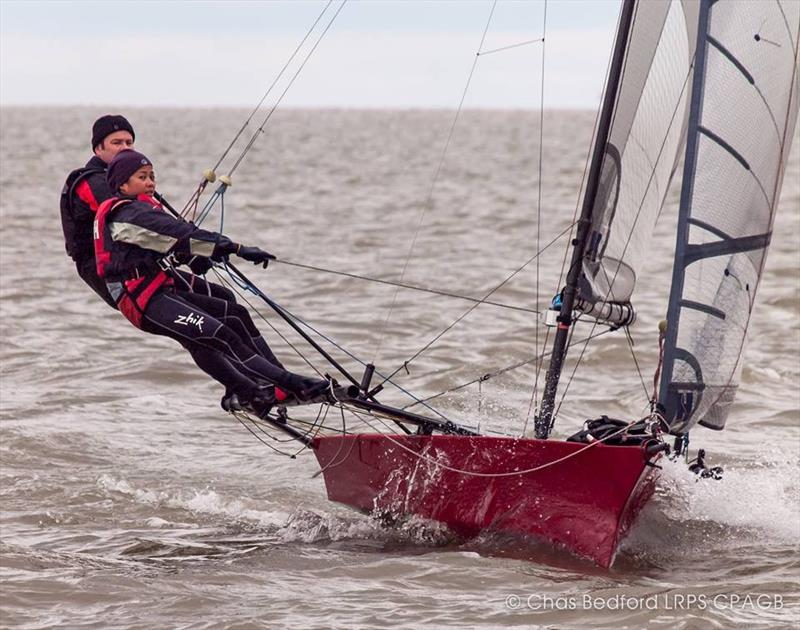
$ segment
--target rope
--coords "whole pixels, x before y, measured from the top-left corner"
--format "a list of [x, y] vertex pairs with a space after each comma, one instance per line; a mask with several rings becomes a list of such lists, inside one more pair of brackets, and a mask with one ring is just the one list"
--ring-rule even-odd
[[[456, 473], [474, 477], [489, 478], [499, 478], [517, 476], [535, 473], [564, 462], [575, 457], [600, 444], [627, 431], [632, 426], [642, 420], [637, 420], [631, 422], [614, 433], [590, 443], [578, 450], [557, 459], [535, 467], [516, 471], [493, 473], [484, 473], [457, 468], [440, 462], [415, 451], [390, 435], [386, 434], [380, 434], [397, 447], [411, 454], [418, 459], [434, 466]], [[348, 408], [355, 415], [361, 415], [352, 409]], [[365, 421], [367, 425], [372, 427], [369, 422]]]
[[336, 275], [381, 284], [427, 293], [464, 300], [479, 304], [483, 304], [535, 314], [539, 314], [539, 310], [516, 305], [484, 300], [438, 289], [428, 288], [387, 280], [336, 270], [300, 263], [279, 259], [273, 262], [303, 269]]
[[574, 225], [570, 225], [553, 239], [542, 249], [535, 254], [508, 276], [499, 284], [494, 287], [480, 300], [457, 318], [452, 323], [439, 333], [395, 370], [385, 379], [388, 380], [398, 373], [402, 369], [407, 369], [408, 364], [417, 358], [434, 344], [439, 339], [450, 330], [471, 313], [482, 303], [489, 297], [501, 288], [542, 254], [565, 234], [571, 230]]
[[[312, 478], [319, 476], [329, 469], [342, 464], [349, 458], [356, 443], [354, 439], [351, 443], [347, 453], [343, 458], [339, 459], [340, 456], [344, 447], [344, 441], [340, 442], [338, 451], [330, 461], [312, 476]], [[344, 408], [340, 406], [340, 410], [342, 419], [342, 435], [346, 434], [346, 422], [344, 412]]]
[[[550, 351], [541, 354], [511, 365], [493, 372], [487, 373], [479, 377], [428, 397], [421, 399], [425, 402], [459, 390], [474, 384], [482, 382], [528, 365], [533, 362], [537, 361], [541, 364], [542, 360], [546, 357], [553, 353]], [[585, 342], [615, 331], [611, 328], [595, 334], [582, 340], [579, 343]], [[416, 402], [403, 407], [403, 410], [408, 409], [416, 405]]]
[[625, 326], [625, 335], [637, 373], [638, 373], [644, 392], [645, 396], [647, 400], [652, 400], [652, 396], [648, 392], [644, 377], [640, 368], [640, 366], [635, 353], [634, 346], [634, 342], [630, 330], [630, 326]]

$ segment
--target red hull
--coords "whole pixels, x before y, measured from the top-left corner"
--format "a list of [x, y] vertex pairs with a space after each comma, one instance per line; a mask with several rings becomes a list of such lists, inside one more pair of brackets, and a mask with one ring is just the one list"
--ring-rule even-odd
[[[457, 534], [468, 538], [484, 531], [530, 536], [561, 546], [606, 568], [612, 564], [618, 545], [641, 508], [653, 493], [655, 477], [642, 447], [595, 445], [544, 440], [485, 437], [360, 434], [315, 438], [315, 452], [322, 469], [329, 499], [368, 512], [376, 511], [396, 515], [416, 515], [444, 523]], [[529, 470], [571, 456], [537, 471], [508, 475], [503, 473]], [[461, 470], [484, 475], [464, 474]]]

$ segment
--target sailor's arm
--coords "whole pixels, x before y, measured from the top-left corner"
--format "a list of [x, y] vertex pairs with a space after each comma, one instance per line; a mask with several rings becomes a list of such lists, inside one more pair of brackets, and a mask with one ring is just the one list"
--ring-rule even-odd
[[264, 264], [275, 257], [257, 248], [241, 246], [222, 234], [201, 229], [191, 224], [174, 218], [141, 202], [134, 202], [121, 207], [114, 215], [110, 223], [110, 231], [113, 240], [133, 245], [162, 254], [172, 253], [189, 257], [198, 256], [215, 259], [220, 259], [231, 254], [238, 254], [251, 262]]

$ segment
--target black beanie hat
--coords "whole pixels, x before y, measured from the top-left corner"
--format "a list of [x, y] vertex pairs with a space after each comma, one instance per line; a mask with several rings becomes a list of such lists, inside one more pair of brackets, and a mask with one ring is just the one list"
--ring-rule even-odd
[[126, 118], [120, 115], [104, 115], [95, 121], [92, 128], [92, 150], [100, 145], [107, 136], [117, 131], [128, 131], [135, 140], [135, 134], [133, 128]]
[[122, 185], [137, 171], [144, 166], [148, 165], [152, 166], [152, 162], [144, 155], [131, 149], [127, 149], [119, 152], [112, 160], [108, 166], [106, 177], [109, 186], [113, 192], [117, 192]]

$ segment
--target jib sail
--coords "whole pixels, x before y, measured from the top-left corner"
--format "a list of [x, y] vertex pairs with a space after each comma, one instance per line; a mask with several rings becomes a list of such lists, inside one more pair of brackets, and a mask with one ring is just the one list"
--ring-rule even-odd
[[583, 259], [578, 308], [592, 317], [601, 312], [614, 313], [619, 309], [599, 309], [593, 306], [599, 303], [628, 304], [631, 300], [639, 269], [646, 255], [655, 223], [663, 203], [685, 137], [698, 13], [696, 3], [664, 0], [636, 3], [612, 124], [605, 148], [599, 185], [592, 212], [592, 224]]

